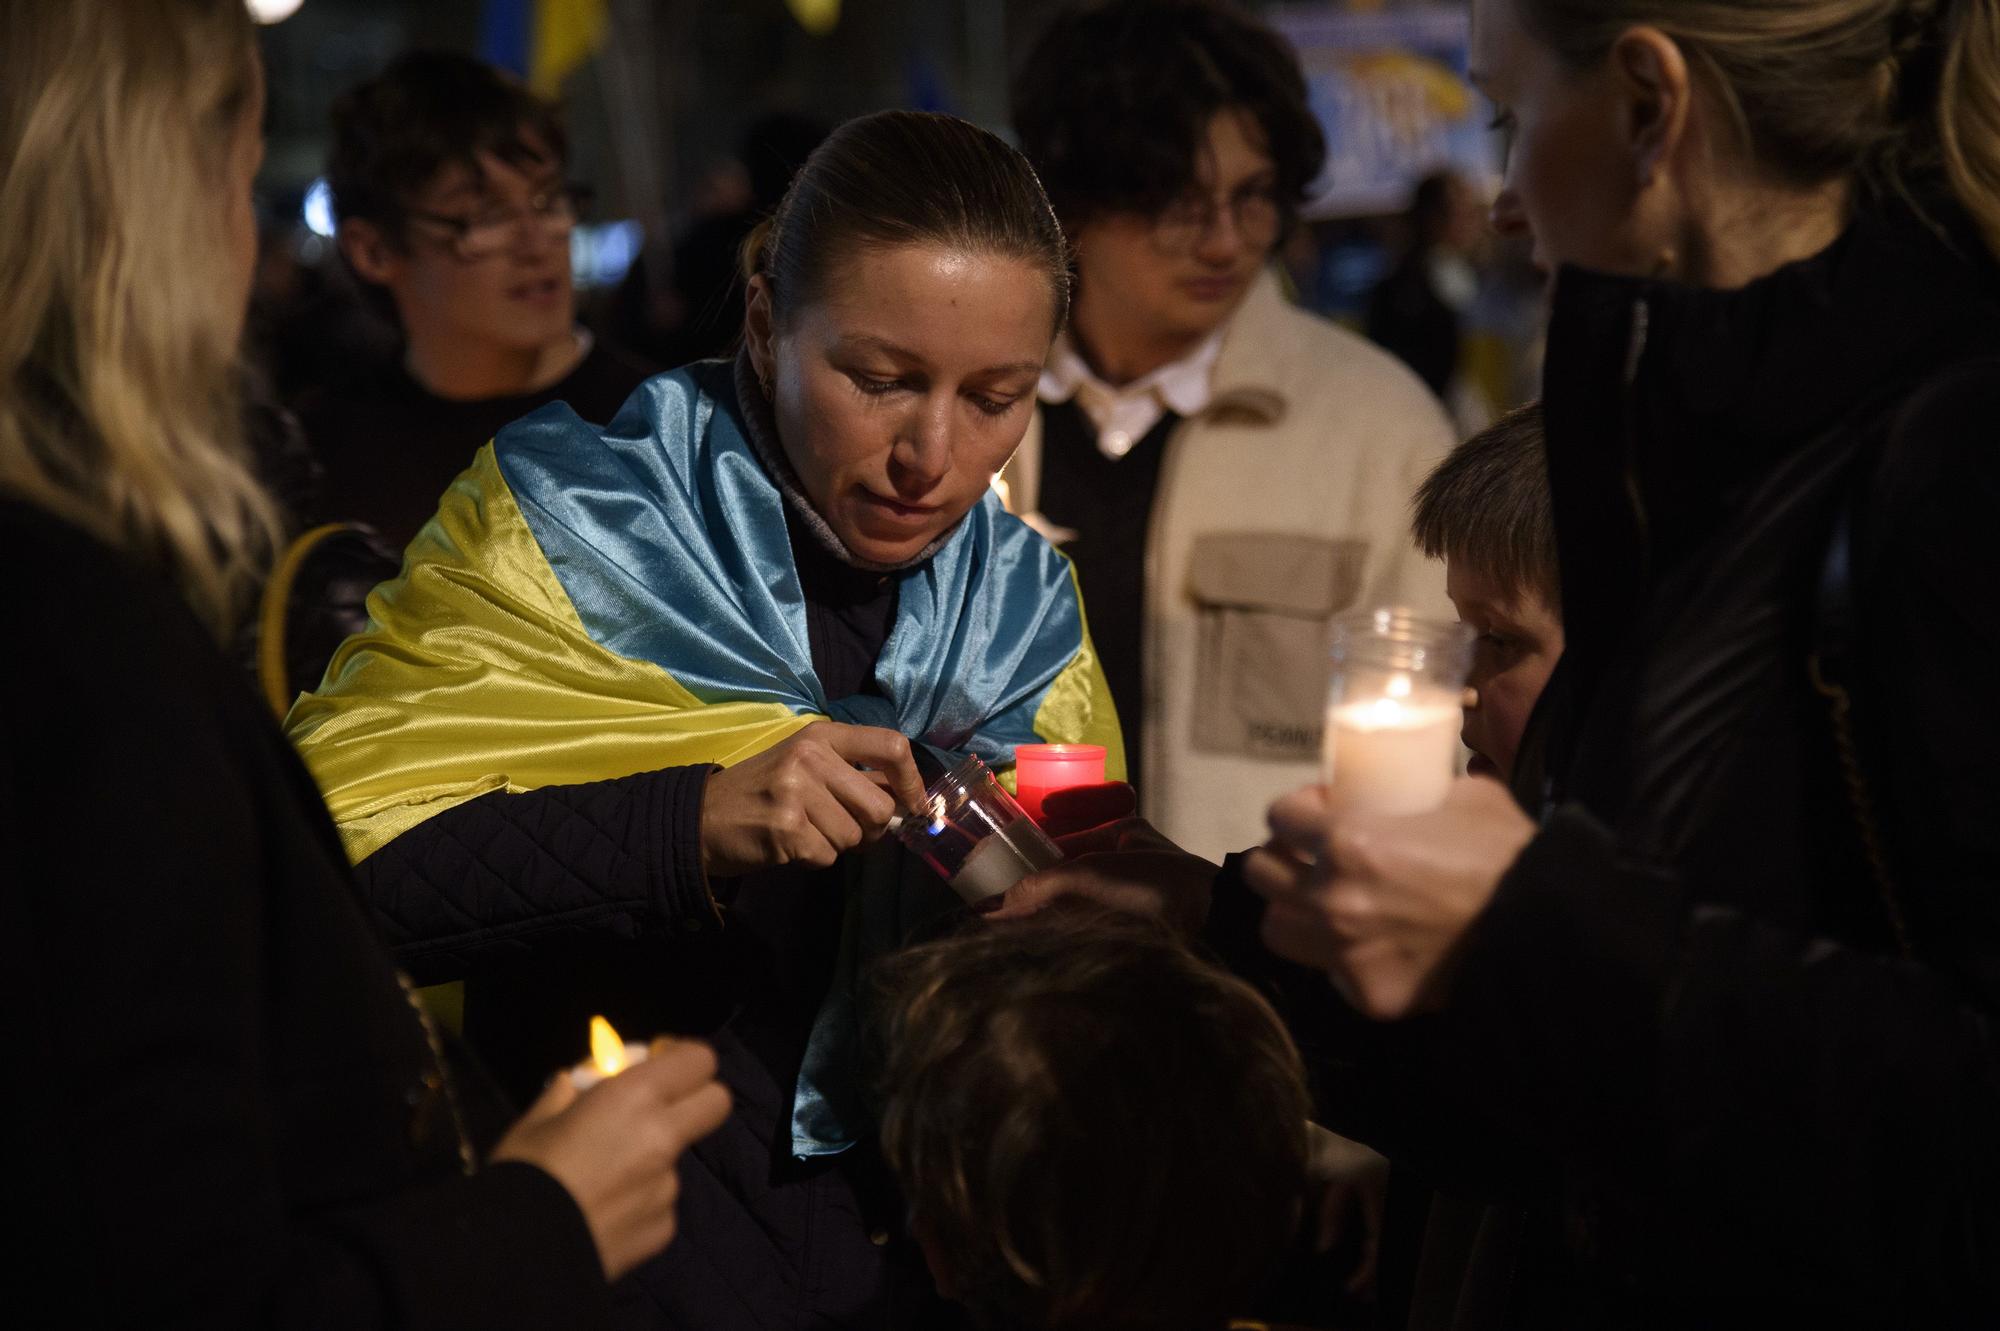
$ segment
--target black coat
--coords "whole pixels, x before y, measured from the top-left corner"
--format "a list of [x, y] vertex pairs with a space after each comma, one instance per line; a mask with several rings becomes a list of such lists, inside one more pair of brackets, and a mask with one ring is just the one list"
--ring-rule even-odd
[[[1544, 393], [1569, 649], [1535, 722], [1547, 740], [1546, 823], [1468, 934], [1442, 1015], [1370, 1030], [1293, 975], [1285, 980], [1338, 1120], [1435, 1185], [1523, 1205], [1554, 1222], [1529, 1242], [1511, 1316], [1515, 1325], [1993, 1325], [2000, 1319], [2000, 989], [2000, 711], [1990, 686], [2000, 649], [1989, 522], [2000, 508], [2000, 275], [1977, 239], [1948, 207], [1940, 233], [1900, 206], [1879, 205], [1826, 252], [1734, 293], [1563, 271], [1558, 280]], [[1813, 663], [1853, 621], [1853, 649], [1832, 654], [1853, 695], [1862, 785], [1886, 850], [1886, 880], [1873, 868]], [[1254, 911], [1225, 889], [1216, 927], [1246, 957]]]
[[[345, 861], [315, 788], [259, 702], [165, 582], [40, 509], [0, 500], [0, 555], [10, 586], [0, 677], [0, 930], [9, 954], [0, 979], [9, 1028], [11, 1325], [42, 1327], [580, 1327], [606, 1324], [610, 1302], [589, 1230], [569, 1195], [539, 1168], [512, 1162], [465, 1178], [450, 1105], [441, 1098], [432, 1046], [351, 888]], [[493, 1099], [462, 1073], [449, 1081], [474, 1132], [492, 1125]]]

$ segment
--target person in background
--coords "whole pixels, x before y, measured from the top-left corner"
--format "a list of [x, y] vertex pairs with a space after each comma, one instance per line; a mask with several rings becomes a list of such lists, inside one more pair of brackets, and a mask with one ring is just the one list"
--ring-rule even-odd
[[317, 514], [327, 520], [364, 522], [400, 551], [437, 508], [440, 495], [499, 427], [549, 402], [563, 401], [593, 423], [608, 420], [650, 370], [601, 344], [577, 324], [569, 245], [584, 193], [566, 177], [566, 138], [556, 110], [510, 77], [464, 55], [421, 52], [404, 56], [335, 103], [328, 174], [342, 257], [402, 330], [400, 353], [393, 362], [368, 367], [354, 382], [327, 387], [298, 403], [298, 415], [325, 470]]
[[[1532, 403], [1517, 408], [1453, 450], [1423, 482], [1414, 501], [1413, 531], [1418, 545], [1428, 556], [1446, 561], [1446, 589], [1461, 621], [1478, 634], [1469, 681], [1478, 698], [1467, 710], [1461, 740], [1473, 754], [1467, 770], [1512, 784], [1531, 715], [1562, 654], [1564, 640], [1555, 536], [1540, 404]], [[1528, 805], [1540, 797], [1536, 785], [1513, 786]]]
[[1061, 15], [1033, 47], [1014, 84], [1014, 122], [1076, 250], [1077, 306], [1042, 376], [1038, 417], [1003, 477], [1010, 503], [1069, 553], [1093, 608], [1092, 630], [1119, 705], [1142, 809], [1160, 828], [1194, 851], [1219, 856], [1257, 826], [1268, 801], [1317, 770], [1329, 617], [1354, 604], [1394, 603], [1443, 614], [1442, 578], [1408, 543], [1404, 520], [1409, 493], [1453, 440], [1440, 406], [1405, 368], [1364, 340], [1288, 305], [1269, 260], [1297, 214], [1326, 151], [1294, 54], [1274, 32], [1231, 9], [1198, 0], [1117, 0]]
[[740, 191], [725, 206], [694, 218], [673, 241], [664, 281], [658, 271], [659, 253], [642, 251], [615, 295], [603, 329], [620, 345], [646, 360], [669, 367], [732, 354], [742, 335], [745, 290], [738, 260], [742, 243], [753, 227], [774, 212], [795, 172], [828, 133], [829, 125], [804, 114], [777, 112], [759, 117], [747, 130], [733, 167]]
[[74, 1327], [598, 1328], [611, 1324], [608, 1284], [674, 1235], [680, 1152], [722, 1122], [730, 1105], [707, 1048], [664, 1041], [627, 1074], [580, 1094], [561, 1076], [517, 1124], [420, 1016], [355, 895], [332, 825], [304, 769], [220, 648], [278, 539], [279, 519], [246, 447], [234, 368], [255, 256], [251, 188], [262, 154], [262, 83], [252, 26], [241, 0], [129, 0], [108, 7], [0, 1], [0, 283], [13, 300], [0, 336], [0, 555], [15, 578], [0, 677], [0, 911], [11, 953], [0, 986], [12, 1026], [6, 1094], [19, 1142], [9, 1166], [13, 1325]]
[[971, 929], [894, 954], [873, 971], [884, 1152], [909, 1199], [911, 1226], [942, 1292], [968, 1307], [980, 1331], [1218, 1331], [1251, 1308], [1257, 1285], [1271, 1274], [1301, 1216], [1307, 1158], [1307, 1100], [1299, 1058], [1276, 1015], [1251, 987], [1204, 962], [1156, 923], [1082, 907]]
[[1480, 278], [1474, 259], [1487, 233], [1485, 204], [1474, 187], [1455, 171], [1440, 171], [1417, 183], [1407, 215], [1408, 245], [1397, 264], [1369, 294], [1364, 324], [1367, 337], [1405, 361], [1439, 399], [1450, 402], [1461, 365], [1465, 314], [1478, 295]]

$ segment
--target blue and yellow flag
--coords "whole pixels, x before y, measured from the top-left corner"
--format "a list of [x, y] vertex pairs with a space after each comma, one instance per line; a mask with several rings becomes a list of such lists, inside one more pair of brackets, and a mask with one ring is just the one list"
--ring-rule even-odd
[[[341, 646], [319, 691], [298, 699], [286, 729], [315, 777], [355, 863], [435, 814], [487, 792], [589, 782], [672, 766], [737, 763], [822, 718], [890, 728], [944, 751], [975, 754], [1004, 770], [1017, 744], [1042, 741], [1103, 743], [1112, 777], [1123, 776], [1122, 740], [1067, 560], [987, 494], [927, 562], [899, 574], [897, 615], [876, 666], [877, 696], [828, 698], [815, 672], [781, 495], [751, 444], [728, 364], [706, 363], [647, 381], [602, 431], [555, 403], [502, 430], [444, 496], [439, 512], [410, 545], [401, 575], [369, 596], [370, 627]], [[896, 932], [886, 921], [914, 919], [907, 888], [850, 916], [879, 922], [843, 943], [842, 983]], [[802, 1085], [799, 1153], [841, 1149], [854, 1135]], [[816, 1031], [811, 1067], [841, 1070], [849, 1034]], [[849, 1024], [846, 993], [829, 996]]]
[[534, 91], [547, 98], [557, 97], [567, 76], [603, 44], [608, 26], [608, 0], [486, 0], [481, 20], [480, 55], [486, 61], [523, 77]]

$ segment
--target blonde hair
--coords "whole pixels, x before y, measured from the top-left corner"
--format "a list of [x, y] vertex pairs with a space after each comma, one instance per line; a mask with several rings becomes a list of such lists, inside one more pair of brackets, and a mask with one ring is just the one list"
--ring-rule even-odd
[[2000, 254], [2000, 0], [1516, 0], [1529, 27], [1574, 68], [1599, 62], [1622, 33], [1639, 24], [1656, 28], [1679, 44], [1704, 87], [1729, 115], [1755, 163], [1781, 180], [1808, 187], [1849, 175], [1895, 185], [1913, 173], [1938, 169], [1996, 254]]
[[252, 29], [242, 0], [121, 0], [89, 4], [0, 0], [0, 285], [9, 305], [0, 322], [0, 486], [172, 571], [196, 612], [220, 635], [241, 613], [278, 536], [278, 514], [247, 462], [236, 383], [240, 285], [221, 220], [232, 152], [258, 86]]

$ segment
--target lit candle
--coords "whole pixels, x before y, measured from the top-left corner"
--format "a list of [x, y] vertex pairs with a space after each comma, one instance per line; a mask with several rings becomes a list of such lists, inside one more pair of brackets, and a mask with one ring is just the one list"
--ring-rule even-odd
[[1031, 744], [1015, 748], [1016, 799], [1027, 814], [1038, 822], [1042, 820], [1044, 799], [1057, 791], [1079, 786], [1101, 784], [1105, 781], [1105, 746], [1084, 744]]
[[1328, 708], [1325, 741], [1325, 775], [1329, 806], [1336, 811], [1361, 811], [1390, 814], [1410, 814], [1430, 811], [1443, 803], [1456, 771], [1461, 712], [1455, 700], [1411, 700], [1406, 680], [1402, 696], [1338, 702]]
[[576, 1089], [584, 1090], [617, 1075], [628, 1067], [647, 1060], [648, 1050], [645, 1045], [622, 1042], [616, 1031], [602, 1015], [592, 1017], [590, 1025], [591, 1060], [570, 1070], [569, 1076]]

